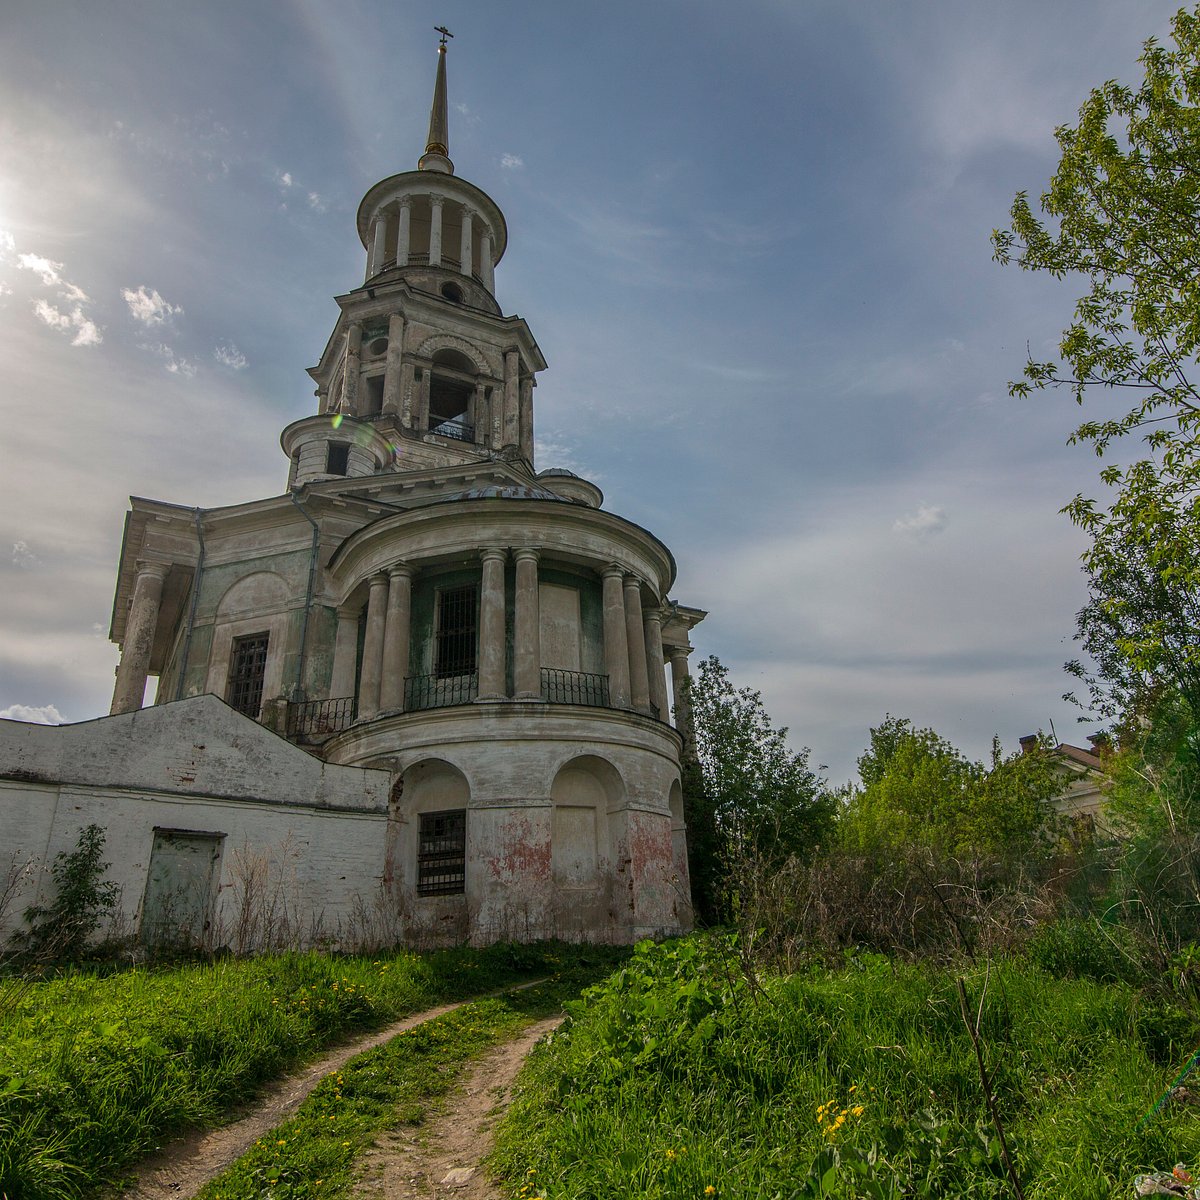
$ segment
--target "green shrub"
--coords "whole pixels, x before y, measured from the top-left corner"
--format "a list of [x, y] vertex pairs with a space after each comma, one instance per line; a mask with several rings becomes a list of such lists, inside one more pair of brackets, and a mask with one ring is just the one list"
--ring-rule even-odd
[[1039, 926], [1026, 944], [1025, 951], [1030, 961], [1058, 978], [1085, 978], [1103, 981], [1138, 983], [1147, 979], [1147, 967], [1141, 950], [1132, 934], [1126, 927], [1090, 919], [1065, 917]]

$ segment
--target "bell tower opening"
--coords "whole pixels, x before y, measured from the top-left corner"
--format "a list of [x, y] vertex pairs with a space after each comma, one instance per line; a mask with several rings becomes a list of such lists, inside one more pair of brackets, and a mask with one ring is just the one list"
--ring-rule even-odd
[[429, 404], [429, 428], [431, 432], [465, 441], [475, 441], [474, 399], [476, 388], [476, 367], [464, 353], [451, 349], [444, 349], [435, 353], [430, 381]]

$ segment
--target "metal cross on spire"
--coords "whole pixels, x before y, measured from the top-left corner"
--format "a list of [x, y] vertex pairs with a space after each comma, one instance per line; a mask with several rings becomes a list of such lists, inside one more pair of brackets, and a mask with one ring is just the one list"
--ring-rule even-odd
[[443, 49], [446, 46], [448, 38], [453, 38], [454, 35], [444, 26], [436, 26], [435, 31], [441, 34], [440, 45]]

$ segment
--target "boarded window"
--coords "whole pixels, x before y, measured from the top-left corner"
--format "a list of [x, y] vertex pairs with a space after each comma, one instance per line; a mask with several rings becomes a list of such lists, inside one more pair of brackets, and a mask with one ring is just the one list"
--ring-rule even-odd
[[417, 892], [422, 896], [461, 894], [465, 891], [465, 840], [466, 812], [462, 809], [419, 814], [419, 830]]
[[478, 589], [475, 584], [441, 590], [437, 593], [435, 674], [439, 679], [469, 674], [476, 670], [477, 640]]
[[261, 709], [269, 635], [261, 633], [235, 639], [232, 648], [228, 700], [234, 709], [254, 719], [258, 718]]

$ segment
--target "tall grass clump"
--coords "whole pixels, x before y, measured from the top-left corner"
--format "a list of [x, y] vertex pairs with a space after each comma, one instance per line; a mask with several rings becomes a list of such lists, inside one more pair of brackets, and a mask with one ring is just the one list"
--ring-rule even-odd
[[293, 953], [205, 965], [124, 971], [105, 976], [83, 971], [26, 986], [0, 1016], [0, 1194], [30, 1200], [56, 1200], [83, 1195], [118, 1179], [123, 1168], [154, 1147], [173, 1129], [215, 1122], [269, 1081], [337, 1039], [441, 1001], [477, 995], [500, 986], [558, 971], [568, 953], [559, 947], [498, 947], [482, 951], [458, 950], [425, 955], [395, 953], [374, 958]]
[[710, 936], [658, 948], [643, 943], [630, 963], [572, 1007], [565, 1027], [531, 1059], [522, 1091], [501, 1128], [494, 1164], [518, 1194], [555, 1198], [612, 1197], [998, 1196], [1012, 1194], [956, 991], [960, 975], [975, 1009], [997, 1108], [1027, 1197], [1094, 1199], [1127, 1187], [1136, 1172], [1200, 1155], [1200, 1122], [1170, 1109], [1142, 1122], [1200, 1036], [1200, 1023], [1178, 1009], [1145, 1025], [1137, 991], [1126, 984], [1055, 978], [1027, 962], [1005, 961], [962, 970], [859, 954], [837, 969], [814, 967], [787, 977], [753, 975], [728, 938]]

